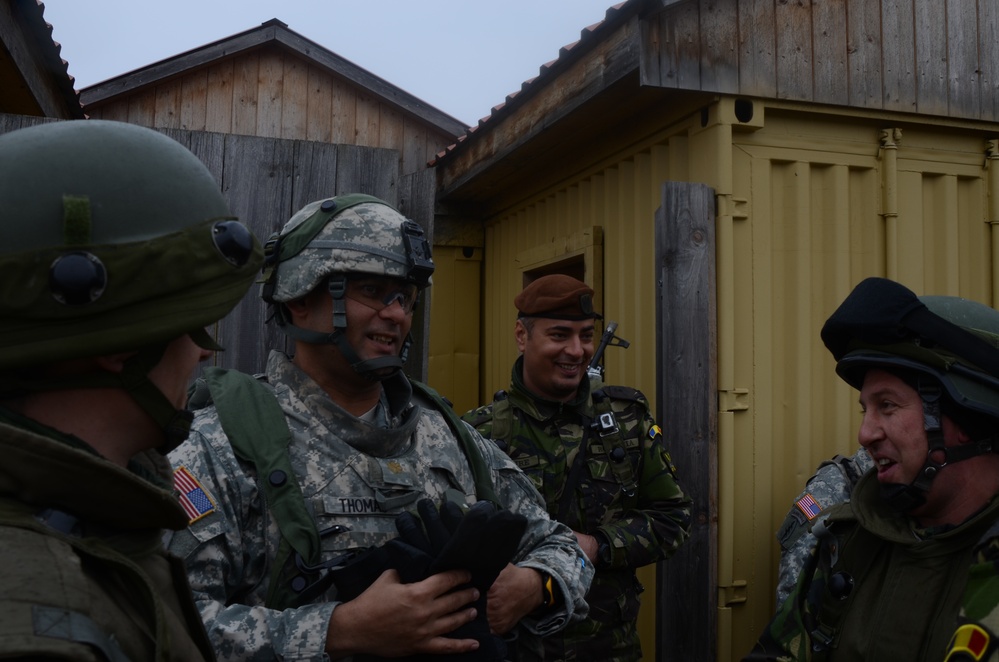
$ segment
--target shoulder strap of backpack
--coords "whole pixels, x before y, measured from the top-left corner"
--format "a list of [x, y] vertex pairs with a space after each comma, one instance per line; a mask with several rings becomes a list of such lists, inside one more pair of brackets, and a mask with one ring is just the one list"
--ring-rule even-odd
[[818, 604], [812, 604], [810, 629], [813, 651], [827, 651], [837, 643], [843, 615], [848, 612], [855, 594], [854, 585], [863, 581], [871, 566], [878, 547], [878, 539], [849, 516], [840, 517], [848, 512], [846, 504], [834, 506], [830, 511], [829, 517], [819, 520], [811, 529], [816, 538], [819, 572], [816, 576], [823, 584], [821, 593], [810, 590], [806, 600], [819, 600]]
[[280, 597], [288, 578], [282, 576], [290, 555], [295, 551], [310, 564], [316, 563], [319, 555], [319, 535], [315, 522], [306, 509], [305, 501], [287, 453], [291, 437], [283, 412], [272, 391], [248, 374], [216, 368], [204, 370], [204, 379], [209, 388], [221, 424], [237, 456], [255, 465], [258, 476], [258, 487], [262, 492], [282, 535], [282, 543], [275, 561], [266, 600], [268, 606], [285, 606], [286, 599]]
[[602, 444], [613, 473], [621, 487], [624, 495], [629, 498], [635, 495], [638, 485], [631, 462], [628, 458], [627, 449], [621, 434], [620, 428], [613, 410], [611, 398], [624, 399], [630, 401], [637, 401], [636, 397], [631, 397], [631, 392], [639, 393], [633, 389], [606, 386], [593, 392], [592, 397], [597, 418], [595, 430]]
[[415, 380], [410, 380], [415, 391], [423, 395], [434, 403], [438, 411], [442, 414], [458, 440], [471, 469], [476, 488], [476, 495], [479, 500], [490, 501], [497, 505], [501, 503], [495, 493], [488, 467], [475, 442], [468, 427], [458, 416], [450, 405], [433, 389], [427, 385]]

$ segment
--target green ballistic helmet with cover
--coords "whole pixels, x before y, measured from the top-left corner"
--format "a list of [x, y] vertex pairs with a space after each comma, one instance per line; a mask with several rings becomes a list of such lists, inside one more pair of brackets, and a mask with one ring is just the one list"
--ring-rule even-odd
[[[296, 340], [317, 344], [334, 344], [357, 372], [373, 380], [382, 380], [402, 369], [412, 340], [408, 335], [399, 356], [362, 360], [343, 334], [347, 326], [345, 298], [347, 283], [352, 276], [377, 276], [397, 279], [416, 286], [420, 291], [430, 285], [434, 267], [429, 243], [420, 225], [404, 216], [385, 201], [365, 194], [349, 194], [311, 202], [292, 216], [279, 233], [273, 234], [266, 244], [261, 296], [272, 308], [272, 317], [283, 332]], [[292, 324], [285, 303], [301, 298], [325, 283], [332, 299], [333, 331], [329, 334], [303, 329]]]
[[[188, 333], [205, 348], [219, 349], [204, 328], [226, 315], [245, 294], [262, 262], [262, 248], [252, 233], [232, 216], [215, 180], [199, 159], [175, 140], [150, 129], [112, 121], [80, 120], [42, 124], [0, 135], [0, 344], [0, 398], [29, 391], [85, 387], [124, 387], [166, 432], [169, 445], [188, 432], [189, 412], [179, 412], [145, 376], [171, 341]], [[135, 350], [122, 375], [103, 373], [56, 380], [38, 376], [38, 367], [62, 361]]]
[[[986, 453], [999, 452], [999, 327], [999, 311], [977, 302], [953, 296], [918, 296], [901, 284], [882, 278], [868, 278], [860, 283], [826, 322], [820, 335], [837, 362], [836, 371], [842, 379], [858, 390], [862, 388], [867, 371], [875, 367], [901, 376], [917, 390], [922, 401], [924, 424], [929, 444], [926, 461], [917, 478], [909, 485], [890, 486], [884, 493], [887, 499], [900, 510], [908, 511], [922, 503], [934, 477], [947, 465]], [[964, 445], [945, 447], [941, 418], [945, 411], [964, 417], [987, 421], [990, 432], [975, 431], [982, 437]]]

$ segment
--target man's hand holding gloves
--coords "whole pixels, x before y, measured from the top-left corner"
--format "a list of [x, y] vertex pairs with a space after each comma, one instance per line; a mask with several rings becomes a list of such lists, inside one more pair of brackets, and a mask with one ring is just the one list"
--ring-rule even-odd
[[443, 571], [454, 569], [468, 570], [472, 575], [471, 585], [478, 589], [480, 597], [473, 605], [477, 613], [477, 618], [448, 635], [456, 638], [474, 638], [480, 642], [479, 650], [447, 657], [462, 660], [503, 660], [506, 653], [506, 647], [502, 639], [491, 634], [486, 616], [486, 596], [490, 587], [504, 567], [512, 560], [526, 528], [527, 518], [486, 501], [477, 502], [464, 513], [459, 505], [445, 499], [438, 511], [429, 499], [421, 499], [417, 505], [418, 516], [408, 512], [400, 514], [396, 520], [399, 537], [385, 544], [389, 557], [389, 566], [397, 569], [403, 582], [416, 582]]

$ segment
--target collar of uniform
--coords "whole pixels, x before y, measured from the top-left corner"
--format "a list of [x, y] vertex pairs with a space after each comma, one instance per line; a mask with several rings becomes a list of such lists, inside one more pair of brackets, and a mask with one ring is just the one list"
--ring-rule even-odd
[[930, 556], [939, 553], [946, 553], [955, 547], [971, 546], [999, 517], [999, 499], [994, 496], [985, 507], [959, 525], [935, 530], [931, 533], [926, 529], [917, 529], [912, 518], [894, 511], [882, 498], [876, 472], [868, 472], [860, 480], [851, 495], [850, 505], [859, 524], [881, 538], [901, 545], [916, 546], [920, 553]]
[[512, 369], [510, 392], [508, 396], [513, 404], [538, 420], [546, 420], [569, 412], [589, 418], [593, 418], [593, 406], [588, 378], [583, 379], [575, 397], [567, 402], [563, 402], [546, 399], [535, 394], [526, 387], [523, 380], [523, 356], [519, 356], [515, 362]]
[[[41, 508], [46, 507], [66, 511], [94, 525], [130, 532], [185, 528], [188, 519], [172, 491], [161, 487], [133, 470], [137, 462], [130, 463], [130, 470], [117, 465], [89, 451], [71, 446], [58, 439], [0, 422], [0, 455], [5, 459], [0, 465], [0, 495]], [[154, 471], [159, 476], [169, 469], [165, 458], [153, 455], [156, 451], [148, 451], [148, 464], [143, 473]]]

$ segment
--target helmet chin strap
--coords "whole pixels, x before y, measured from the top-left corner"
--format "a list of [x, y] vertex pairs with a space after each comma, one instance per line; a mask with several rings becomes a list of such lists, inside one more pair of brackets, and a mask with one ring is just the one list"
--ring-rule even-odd
[[942, 388], [935, 383], [927, 383], [921, 378], [916, 387], [922, 402], [924, 425], [928, 442], [927, 456], [922, 467], [914, 480], [908, 484], [886, 484], [881, 487], [882, 498], [894, 509], [900, 512], [908, 512], [924, 504], [933, 480], [944, 467], [992, 451], [992, 439], [989, 438], [958, 446], [946, 447], [942, 424], [941, 401]]
[[346, 277], [340, 274], [330, 276], [328, 287], [332, 302], [333, 331], [329, 334], [301, 328], [292, 324], [284, 306], [275, 303], [275, 318], [282, 331], [294, 339], [315, 344], [333, 344], [358, 374], [371, 381], [382, 381], [400, 372], [405, 364], [412, 341], [412, 335], [408, 333], [399, 356], [387, 356], [370, 359], [361, 359], [344, 334], [347, 324], [345, 296], [346, 290]]
[[164, 442], [155, 450], [165, 455], [177, 447], [188, 437], [193, 419], [193, 412], [187, 409], [177, 409], [164, 394], [148, 377], [149, 372], [162, 359], [166, 346], [160, 345], [140, 350], [137, 354], [125, 361], [122, 373], [118, 375], [123, 388], [154, 421], [164, 434]]
[[126, 360], [120, 373], [98, 372], [41, 380], [8, 380], [4, 385], [4, 390], [27, 392], [36, 392], [69, 389], [102, 388], [118, 388], [128, 393], [140, 408], [153, 419], [156, 425], [164, 434], [164, 442], [155, 449], [164, 455], [175, 448], [188, 437], [194, 413], [186, 409], [178, 410], [160, 389], [149, 379], [148, 374], [161, 360], [166, 350], [166, 343], [143, 348]]

